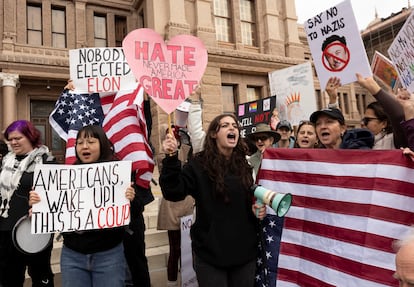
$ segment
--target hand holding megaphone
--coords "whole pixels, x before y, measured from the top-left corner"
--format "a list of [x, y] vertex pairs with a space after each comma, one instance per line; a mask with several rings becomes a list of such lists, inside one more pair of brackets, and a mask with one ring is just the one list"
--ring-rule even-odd
[[290, 207], [292, 199], [292, 195], [288, 193], [286, 194], [278, 193], [274, 191], [269, 190], [261, 186], [255, 186], [251, 189], [254, 189], [254, 195], [257, 199], [257, 203], [262, 204], [268, 205], [270, 207], [276, 212], [277, 216], [281, 217], [285, 215], [288, 211]]

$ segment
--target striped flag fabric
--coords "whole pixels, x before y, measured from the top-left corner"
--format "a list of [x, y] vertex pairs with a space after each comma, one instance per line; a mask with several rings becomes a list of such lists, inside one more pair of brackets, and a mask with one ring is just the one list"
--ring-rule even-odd
[[136, 183], [148, 189], [151, 179], [154, 166], [152, 151], [149, 145], [148, 137], [145, 118], [143, 111], [143, 96], [144, 90], [142, 86], [137, 84], [135, 90], [125, 91], [120, 91], [116, 94], [112, 93], [74, 94], [67, 90], [64, 90], [56, 103], [55, 108], [49, 116], [49, 121], [52, 127], [66, 143], [66, 153], [65, 164], [72, 164], [76, 161], [75, 150], [75, 143], [78, 130], [87, 125], [98, 125], [102, 126], [108, 137], [114, 145], [117, 157], [121, 160], [132, 160], [132, 167], [136, 172]]
[[143, 107], [144, 95], [144, 88], [139, 84], [136, 89], [128, 91], [119, 91], [116, 95], [111, 106], [104, 119], [103, 123], [103, 127], [108, 137], [114, 145], [117, 155], [120, 159], [132, 161], [132, 170], [136, 172], [135, 182], [142, 187], [148, 188], [151, 182], [154, 165], [152, 150], [149, 144], [147, 126]]
[[277, 287], [308, 286], [324, 287], [339, 286], [343, 287], [366, 286], [374, 287], [398, 286], [397, 280], [393, 278], [395, 267], [395, 252], [392, 246], [394, 241], [404, 236], [414, 221], [414, 163], [399, 150], [332, 150], [310, 149], [282, 149], [273, 148], [266, 149], [258, 176], [259, 183], [269, 189], [283, 193], [291, 193], [293, 197], [292, 205], [286, 216], [282, 236], [278, 264]]

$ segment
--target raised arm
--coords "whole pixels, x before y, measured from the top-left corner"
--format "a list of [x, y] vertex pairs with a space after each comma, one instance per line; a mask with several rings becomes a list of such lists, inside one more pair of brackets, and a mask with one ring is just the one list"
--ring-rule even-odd
[[329, 97], [329, 102], [327, 107], [330, 108], [339, 108], [338, 99], [338, 93], [337, 91], [338, 89], [341, 85], [340, 79], [336, 77], [330, 77], [326, 85], [325, 90], [327, 93]]
[[393, 129], [394, 143], [396, 148], [405, 147], [407, 146], [407, 139], [405, 135], [404, 131], [400, 124], [404, 119], [404, 111], [401, 105], [397, 99], [394, 95], [390, 94], [380, 87], [378, 83], [371, 77], [364, 78], [363, 76], [357, 73], [356, 75], [359, 84], [363, 87], [367, 89], [382, 106], [389, 117], [392, 124]]
[[205, 137], [205, 133], [202, 126], [202, 101], [200, 92], [198, 87], [196, 92], [191, 96], [191, 104], [189, 110], [188, 120], [187, 125], [188, 131], [190, 136], [193, 149], [193, 153], [195, 154], [203, 150], [204, 141]]

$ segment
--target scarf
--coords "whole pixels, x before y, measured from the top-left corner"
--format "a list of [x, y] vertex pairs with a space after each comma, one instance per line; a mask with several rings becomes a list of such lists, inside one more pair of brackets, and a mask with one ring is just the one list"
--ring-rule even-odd
[[42, 146], [34, 149], [28, 153], [26, 157], [20, 161], [16, 157], [16, 153], [10, 152], [3, 158], [2, 167], [0, 174], [0, 192], [1, 196], [0, 215], [1, 217], [6, 218], [8, 217], [8, 211], [10, 208], [10, 201], [12, 196], [19, 186], [21, 177], [24, 172], [33, 172], [35, 168], [36, 164], [41, 164], [43, 160], [42, 159], [42, 155], [49, 152], [48, 148], [46, 146]]

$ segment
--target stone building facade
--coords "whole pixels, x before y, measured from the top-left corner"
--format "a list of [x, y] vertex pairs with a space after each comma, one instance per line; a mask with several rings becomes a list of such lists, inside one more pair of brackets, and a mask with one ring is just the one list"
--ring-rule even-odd
[[[61, 161], [64, 156], [64, 143], [52, 130], [48, 122], [48, 117], [69, 76], [69, 65], [68, 50], [83, 47], [113, 47], [122, 45], [122, 39], [132, 30], [144, 27], [153, 29], [167, 40], [179, 34], [191, 34], [200, 38], [208, 50], [208, 65], [202, 81], [201, 94], [204, 101], [203, 124], [207, 125], [214, 116], [222, 112], [234, 112], [237, 104], [270, 96], [268, 72], [302, 63], [311, 59], [303, 27], [297, 24], [295, 3], [291, 0], [115, 0], [111, 1], [85, 0], [5, 0], [0, 2], [0, 33], [2, 37], [0, 45], [0, 131], [17, 118], [31, 120], [43, 133], [44, 141]], [[350, 126], [357, 126], [368, 100], [366, 92], [353, 83], [340, 89], [340, 103]], [[167, 115], [152, 102], [153, 125], [152, 140], [155, 147], [159, 146], [159, 125], [167, 122]], [[326, 106], [327, 97], [323, 94], [315, 76], [315, 95], [319, 107]]]

